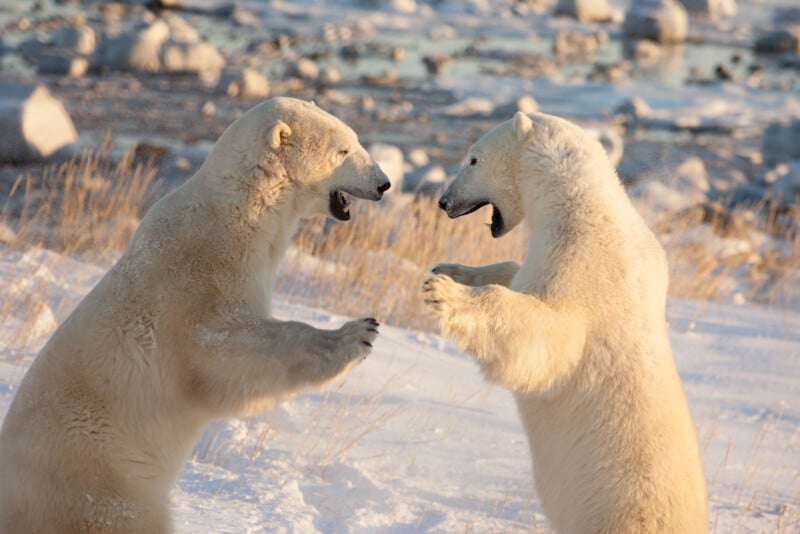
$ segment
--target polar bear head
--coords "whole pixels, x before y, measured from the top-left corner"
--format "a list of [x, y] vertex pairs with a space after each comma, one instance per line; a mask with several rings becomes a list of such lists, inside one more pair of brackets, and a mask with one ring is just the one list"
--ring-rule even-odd
[[388, 178], [362, 147], [355, 132], [343, 122], [312, 103], [292, 98], [281, 97], [270, 99], [251, 109], [227, 128], [215, 145], [203, 166], [223, 196], [247, 195], [246, 201], [255, 201], [259, 206], [291, 205], [298, 216], [327, 214], [339, 220], [349, 220], [350, 196], [371, 200], [379, 200], [390, 185]]
[[536, 216], [531, 210], [544, 199], [568, 195], [571, 188], [580, 187], [580, 177], [599, 171], [592, 165], [609, 167], [608, 160], [600, 144], [576, 125], [557, 117], [540, 113], [525, 114], [518, 111], [513, 118], [500, 124], [480, 138], [470, 149], [459, 172], [439, 200], [439, 207], [447, 212], [449, 217], [456, 218], [473, 212], [486, 205], [492, 205], [491, 233], [493, 237], [499, 237], [507, 233], [523, 220], [525, 215]]

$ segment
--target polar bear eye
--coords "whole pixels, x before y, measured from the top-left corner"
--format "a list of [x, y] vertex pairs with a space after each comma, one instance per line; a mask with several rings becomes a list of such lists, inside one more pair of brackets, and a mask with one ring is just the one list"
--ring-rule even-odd
[[344, 158], [345, 157], [349, 154], [349, 150], [347, 149], [341, 149], [337, 153], [340, 158]]
[[477, 158], [473, 158], [475, 157], [471, 158], [469, 165], [471, 166], [475, 166], [477, 163]]

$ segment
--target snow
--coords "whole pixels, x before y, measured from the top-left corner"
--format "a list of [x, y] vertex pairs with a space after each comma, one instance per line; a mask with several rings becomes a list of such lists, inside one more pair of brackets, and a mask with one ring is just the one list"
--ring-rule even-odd
[[[533, 489], [527, 443], [509, 392], [484, 382], [471, 360], [436, 335], [383, 325], [372, 355], [340, 380], [321, 391], [305, 392], [283, 402], [274, 411], [249, 419], [216, 422], [206, 431], [186, 465], [172, 495], [176, 532], [252, 533], [271, 532], [548, 532]], [[711, 532], [799, 532], [800, 516], [800, 316], [788, 311], [671, 300], [668, 309], [673, 349], [698, 428], [709, 491]], [[16, 253], [0, 246], [0, 306], [4, 317], [0, 330], [0, 417], [4, 416], [25, 370], [54, 327], [102, 275], [102, 268], [41, 250]], [[300, 320], [330, 329], [347, 318], [290, 303], [279, 294], [272, 305], [278, 318]]]

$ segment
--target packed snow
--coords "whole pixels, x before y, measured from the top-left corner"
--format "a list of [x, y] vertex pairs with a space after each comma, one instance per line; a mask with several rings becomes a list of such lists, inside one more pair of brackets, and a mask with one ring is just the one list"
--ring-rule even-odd
[[[470, 359], [437, 335], [384, 325], [370, 357], [340, 380], [320, 391], [301, 393], [270, 412], [247, 420], [220, 421], [211, 426], [199, 441], [173, 492], [176, 532], [252, 533], [269, 532], [548, 532], [533, 489], [527, 443], [509, 392], [486, 383]], [[798, 532], [800, 519], [800, 316], [791, 312], [672, 300], [667, 310], [675, 356], [697, 424], [708, 483], [711, 532]], [[39, 249], [22, 253], [0, 248], [0, 307], [4, 312], [0, 345], [0, 417], [4, 416], [25, 370], [54, 328], [102, 275], [103, 268]], [[326, 311], [298, 306], [277, 295], [274, 305], [276, 317], [301, 320], [325, 328], [335, 328], [347, 318]]]

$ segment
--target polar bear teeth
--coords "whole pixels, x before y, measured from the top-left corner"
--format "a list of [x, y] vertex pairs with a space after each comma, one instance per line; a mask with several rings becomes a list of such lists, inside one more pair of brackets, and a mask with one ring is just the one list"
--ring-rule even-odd
[[347, 195], [342, 190], [335, 190], [330, 193], [329, 205], [329, 209], [332, 216], [337, 219], [343, 221], [349, 220], [350, 216], [349, 209], [351, 202]]

